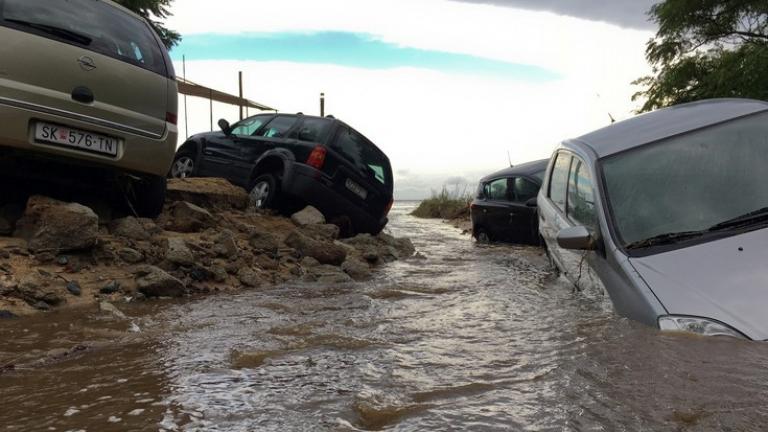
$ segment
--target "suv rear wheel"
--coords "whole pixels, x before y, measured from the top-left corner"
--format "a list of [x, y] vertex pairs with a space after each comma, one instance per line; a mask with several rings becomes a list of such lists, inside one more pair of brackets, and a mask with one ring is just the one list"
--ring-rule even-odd
[[279, 193], [277, 180], [273, 174], [263, 174], [254, 179], [249, 190], [249, 200], [254, 206], [260, 209], [273, 208], [276, 202]]

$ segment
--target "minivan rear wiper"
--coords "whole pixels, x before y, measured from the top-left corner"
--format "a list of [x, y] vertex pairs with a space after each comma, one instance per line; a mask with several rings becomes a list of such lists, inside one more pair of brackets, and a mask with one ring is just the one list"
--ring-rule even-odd
[[763, 207], [763, 208], [752, 211], [742, 215], [719, 223], [709, 228], [708, 231], [719, 231], [721, 230], [749, 225], [760, 222], [768, 222], [768, 207]]
[[693, 231], [679, 232], [665, 233], [642, 240], [631, 243], [625, 246], [626, 249], [638, 249], [667, 244], [673, 244], [694, 238], [700, 237], [706, 234], [708, 230], [702, 231]]
[[43, 31], [50, 34], [85, 45], [90, 45], [92, 41], [92, 38], [68, 29], [63, 28], [46, 24], [36, 23], [23, 20], [6, 18], [5, 21]]

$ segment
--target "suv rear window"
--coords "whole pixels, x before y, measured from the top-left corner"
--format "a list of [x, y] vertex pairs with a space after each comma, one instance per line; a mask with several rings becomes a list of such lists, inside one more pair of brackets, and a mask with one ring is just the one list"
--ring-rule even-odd
[[157, 40], [152, 33], [152, 29], [144, 22], [105, 2], [92, 0], [61, 0], [54, 2], [47, 0], [5, 0], [0, 2], [2, 25], [78, 46], [146, 69], [168, 77], [168, 72], [163, 54]]
[[391, 168], [387, 157], [363, 136], [350, 128], [346, 127], [342, 127], [338, 135], [331, 146], [331, 148], [339, 152], [356, 165], [365, 171], [381, 183], [385, 185], [391, 185]]

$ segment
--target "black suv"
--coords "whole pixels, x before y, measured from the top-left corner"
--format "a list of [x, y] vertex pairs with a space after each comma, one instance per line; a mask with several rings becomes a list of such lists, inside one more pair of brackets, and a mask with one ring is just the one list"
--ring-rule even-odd
[[291, 211], [307, 204], [317, 207], [329, 220], [341, 226], [347, 234], [362, 232], [377, 234], [384, 228], [393, 200], [393, 182], [391, 166], [388, 157], [368, 139], [343, 122], [331, 117], [326, 118], [301, 115], [263, 114], [247, 118], [231, 126], [225, 119], [218, 122], [222, 131], [194, 135], [179, 148], [170, 172], [171, 177], [183, 178], [193, 176], [222, 177], [246, 189], [255, 205], [260, 208], [273, 208]]

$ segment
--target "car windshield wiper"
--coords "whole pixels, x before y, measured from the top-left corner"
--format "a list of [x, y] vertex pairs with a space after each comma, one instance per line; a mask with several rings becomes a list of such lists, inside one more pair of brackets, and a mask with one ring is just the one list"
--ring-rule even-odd
[[55, 26], [16, 19], [6, 19], [6, 21], [43, 31], [50, 34], [66, 39], [85, 45], [90, 45], [93, 39], [89, 37], [71, 30]]
[[625, 246], [626, 249], [638, 249], [661, 245], [672, 244], [691, 239], [703, 236], [709, 232], [707, 229], [702, 231], [693, 231], [679, 232], [665, 233], [631, 243]]
[[750, 225], [762, 222], [768, 222], [768, 207], [763, 207], [763, 208], [752, 211], [745, 214], [719, 223], [709, 228], [709, 231], [717, 231]]

